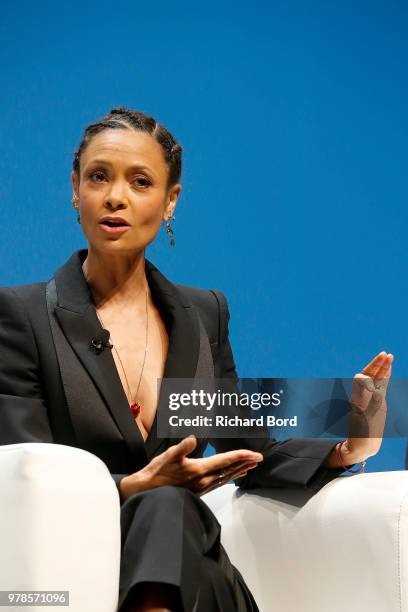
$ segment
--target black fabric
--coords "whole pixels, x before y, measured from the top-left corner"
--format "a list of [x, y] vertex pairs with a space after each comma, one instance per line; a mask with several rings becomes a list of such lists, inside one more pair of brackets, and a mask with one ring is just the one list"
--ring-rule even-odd
[[121, 507], [122, 548], [119, 605], [123, 608], [132, 598], [132, 589], [145, 582], [158, 582], [173, 585], [179, 589], [184, 612], [213, 612], [256, 612], [258, 608], [241, 575], [231, 563], [220, 542], [220, 525], [211, 511], [198, 495], [181, 487], [165, 486], [132, 495]]
[[[82, 249], [75, 252], [54, 274], [56, 303], [51, 310], [59, 345], [63, 346], [62, 359], [54, 340], [46, 300], [46, 282], [0, 288], [0, 445], [24, 442], [52, 442], [82, 448], [100, 457], [105, 463], [119, 491], [121, 478], [143, 468], [151, 459], [179, 440], [157, 439], [155, 421], [146, 442], [135, 424], [110, 349], [97, 355], [89, 349], [90, 341], [102, 330], [90, 290], [81, 269], [88, 250]], [[146, 274], [153, 300], [162, 315], [169, 334], [169, 343], [164, 378], [192, 378], [209, 367], [216, 377], [229, 380], [233, 389], [238, 379], [228, 333], [229, 312], [226, 299], [222, 292], [172, 284], [150, 261], [146, 260]], [[261, 487], [295, 487], [315, 491], [341, 473], [342, 469], [328, 470], [322, 465], [336, 444], [336, 440], [292, 439], [281, 442], [260, 438], [256, 439], [200, 439], [191, 457], [201, 457], [210, 441], [218, 452], [239, 448], [250, 448], [264, 453], [264, 461], [238, 482], [241, 489]], [[70, 385], [64, 384], [61, 372], [61, 363], [72, 379]], [[202, 561], [204, 573], [218, 572], [209, 561]], [[233, 570], [234, 593], [243, 592], [235, 588], [241, 583], [237, 573]], [[217, 559], [204, 555], [223, 568], [222, 552]], [[72, 386], [72, 399], [67, 401], [67, 387]], [[203, 503], [200, 499], [194, 506], [201, 512]], [[158, 412], [164, 398], [159, 395]], [[132, 521], [140, 522], [135, 512]], [[128, 502], [121, 498], [122, 507]]]

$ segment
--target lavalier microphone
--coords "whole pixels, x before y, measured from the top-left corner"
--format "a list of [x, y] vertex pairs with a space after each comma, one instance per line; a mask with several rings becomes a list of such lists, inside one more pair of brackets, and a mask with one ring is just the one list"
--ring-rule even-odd
[[105, 329], [100, 329], [97, 333], [95, 337], [91, 341], [89, 347], [91, 351], [98, 355], [102, 352], [107, 348], [112, 349], [114, 345], [109, 342], [110, 334], [109, 330]]

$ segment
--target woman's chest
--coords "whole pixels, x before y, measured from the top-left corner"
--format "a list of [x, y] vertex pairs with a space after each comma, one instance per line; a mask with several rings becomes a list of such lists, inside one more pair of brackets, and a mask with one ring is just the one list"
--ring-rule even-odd
[[157, 308], [153, 307], [149, 309], [147, 318], [138, 317], [131, 313], [122, 312], [120, 318], [114, 317], [112, 312], [109, 316], [104, 315], [104, 325], [110, 332], [110, 340], [113, 345], [112, 354], [121, 383], [130, 408], [130, 404], [137, 403], [140, 407], [140, 411], [135, 420], [145, 442], [153, 424], [155, 418], [159, 396], [161, 380], [164, 374], [168, 351], [169, 337], [166, 327]]

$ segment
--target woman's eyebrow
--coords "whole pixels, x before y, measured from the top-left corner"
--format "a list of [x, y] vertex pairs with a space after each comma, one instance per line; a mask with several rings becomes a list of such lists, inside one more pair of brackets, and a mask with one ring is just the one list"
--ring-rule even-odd
[[[131, 171], [136, 170], [143, 170], [151, 173], [154, 174], [154, 173], [149, 167], [138, 164], [134, 164], [127, 169]], [[106, 160], [102, 159], [95, 159], [90, 162], [89, 161], [88, 167], [90, 167], [94, 165], [100, 165], [111, 166], [110, 162]]]

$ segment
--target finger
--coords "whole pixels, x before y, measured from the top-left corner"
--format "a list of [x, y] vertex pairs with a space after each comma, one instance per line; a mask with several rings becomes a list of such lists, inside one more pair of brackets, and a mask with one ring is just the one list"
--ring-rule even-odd
[[383, 434], [385, 416], [387, 411], [385, 399], [386, 394], [391, 375], [393, 355], [388, 353], [386, 361], [378, 373], [376, 378], [374, 380], [375, 389], [367, 409], [367, 415], [370, 419], [374, 417], [376, 413], [380, 410], [379, 417], [375, 420], [376, 432], [371, 434], [375, 437], [382, 436]]
[[200, 467], [200, 471], [192, 474], [191, 477], [198, 484], [209, 484], [220, 479], [220, 477], [229, 479], [231, 475], [237, 472], [246, 469], [252, 469], [257, 466], [259, 462], [249, 461], [241, 461], [229, 466], [226, 470], [225, 468], [216, 470], [206, 471], [203, 472]]
[[362, 369], [362, 373], [371, 377], [374, 377], [377, 372], [379, 368], [383, 363], [387, 356], [387, 354], [385, 351], [381, 351], [366, 367]]
[[231, 476], [232, 477], [225, 481], [216, 481], [213, 483], [198, 491], [200, 496], [210, 492], [226, 484], [231, 480], [235, 480], [241, 477], [243, 477], [247, 475], [247, 471], [240, 472], [235, 474]]
[[236, 475], [241, 474], [249, 472], [247, 471], [256, 468], [258, 464], [253, 462], [251, 463], [246, 463], [239, 466], [235, 466], [234, 468], [221, 473], [219, 472], [215, 474], [207, 475], [196, 480], [195, 484], [200, 491], [204, 489], [207, 491], [210, 487], [211, 490], [228, 482], [233, 479], [239, 477]]
[[234, 474], [231, 476], [231, 480], [235, 480], [242, 477], [246, 476], [248, 472], [248, 470], [243, 470], [245, 471], [238, 472]]
[[364, 444], [362, 439], [379, 438], [383, 436], [387, 409], [387, 404], [385, 400], [386, 387], [382, 386], [381, 388], [377, 388], [370, 394], [371, 396], [367, 404], [363, 406], [350, 403], [349, 424], [349, 434], [351, 438], [360, 439], [359, 445]]
[[383, 395], [384, 398], [390, 381], [392, 369], [392, 361], [393, 357], [391, 354], [391, 360], [388, 356], [386, 361], [377, 374], [374, 380], [374, 385], [377, 393], [378, 389]]
[[233, 474], [227, 479], [222, 479], [216, 480], [202, 488], [200, 488], [198, 492], [200, 496], [210, 492], [226, 484], [231, 480], [234, 480], [247, 475], [247, 470], [243, 471], [237, 472]]
[[232, 465], [228, 470], [219, 471], [215, 474], [207, 475], [213, 478], [220, 479], [220, 475], [224, 481], [226, 478], [227, 480], [231, 479], [233, 475], [240, 471], [253, 469], [258, 466], [258, 462], [243, 462]]
[[259, 462], [263, 460], [263, 454], [256, 452], [250, 451], [246, 450], [231, 451], [214, 455], [200, 460], [200, 467], [205, 469], [206, 473], [216, 472], [222, 470], [226, 470], [231, 466], [239, 462], [243, 462], [247, 461], [252, 462]]
[[166, 451], [168, 456], [167, 458], [171, 461], [175, 460], [180, 459], [189, 454], [196, 448], [197, 444], [197, 440], [194, 435], [190, 435], [177, 444], [172, 446]]
[[376, 390], [378, 389], [386, 391], [390, 380], [391, 371], [390, 368], [388, 368], [382, 372], [378, 377], [374, 379], [374, 385]]
[[390, 357], [387, 355], [386, 359], [383, 364], [378, 371], [375, 377], [377, 379], [381, 379], [386, 377], [390, 370], [393, 359], [393, 357], [390, 353]]
[[[224, 472], [218, 473], [215, 478], [216, 482], [227, 482], [236, 476], [237, 473], [254, 469], [257, 467], [258, 463], [244, 463], [246, 464], [236, 465], [230, 469]], [[211, 477], [214, 478], [214, 476]]]
[[359, 373], [354, 376], [352, 386], [351, 403], [357, 406], [361, 409], [364, 409], [368, 404], [371, 398], [371, 395], [375, 388], [374, 382], [371, 377]]
[[233, 480], [234, 481], [237, 479], [247, 475], [249, 470], [254, 468], [248, 468], [246, 469], [234, 472], [230, 477], [229, 481]]
[[377, 438], [383, 436], [384, 431], [387, 408], [385, 400], [385, 388], [376, 389], [376, 390], [373, 394], [366, 411], [366, 416], [369, 426], [369, 438], [373, 437]]

